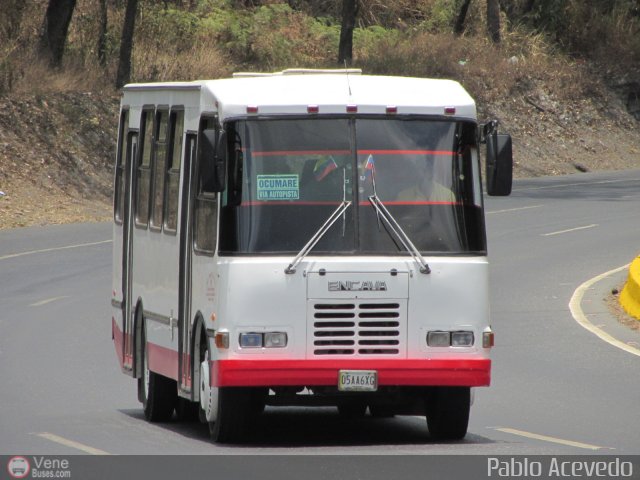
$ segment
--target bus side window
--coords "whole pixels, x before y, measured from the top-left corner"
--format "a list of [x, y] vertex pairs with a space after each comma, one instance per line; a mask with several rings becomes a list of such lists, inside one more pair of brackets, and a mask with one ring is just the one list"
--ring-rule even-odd
[[155, 143], [153, 154], [152, 171], [153, 181], [150, 225], [152, 229], [159, 231], [162, 227], [163, 215], [163, 208], [165, 184], [166, 158], [167, 150], [167, 137], [168, 111], [162, 111], [158, 110], [156, 114], [155, 133], [154, 137]]
[[[210, 190], [211, 183], [210, 180], [213, 175], [213, 163], [212, 159], [205, 159], [210, 161], [202, 161], [198, 163], [194, 219], [194, 248], [196, 252], [211, 255], [215, 252], [217, 233], [217, 212], [218, 200], [217, 193]], [[215, 118], [205, 118], [201, 120], [199, 134], [200, 136], [205, 129], [211, 129], [218, 128]]]
[[177, 228], [178, 211], [179, 201], [179, 181], [183, 146], [184, 126], [184, 110], [172, 110], [170, 115], [169, 128], [170, 135], [169, 142], [169, 153], [167, 167], [167, 187], [165, 203], [165, 231], [175, 233]]
[[152, 109], [146, 109], [142, 111], [141, 126], [141, 130], [142, 138], [140, 142], [141, 148], [137, 156], [138, 163], [135, 174], [136, 178], [136, 188], [135, 223], [137, 227], [146, 228], [149, 220], [150, 186], [150, 169], [152, 156], [154, 112]]
[[124, 215], [125, 194], [126, 190], [125, 186], [128, 151], [128, 138], [129, 110], [123, 110], [121, 113], [119, 129], [117, 154], [116, 161], [115, 181], [114, 204], [114, 221], [118, 224], [122, 224]]

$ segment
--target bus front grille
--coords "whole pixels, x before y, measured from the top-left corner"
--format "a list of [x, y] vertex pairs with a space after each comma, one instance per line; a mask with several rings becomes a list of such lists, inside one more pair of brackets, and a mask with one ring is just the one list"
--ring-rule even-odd
[[404, 355], [406, 331], [406, 310], [404, 302], [363, 300], [359, 301], [318, 301], [310, 300], [309, 311], [311, 324], [309, 329], [311, 336], [312, 355], [316, 357], [342, 355], [364, 357], [376, 355], [383, 356], [395, 356]]

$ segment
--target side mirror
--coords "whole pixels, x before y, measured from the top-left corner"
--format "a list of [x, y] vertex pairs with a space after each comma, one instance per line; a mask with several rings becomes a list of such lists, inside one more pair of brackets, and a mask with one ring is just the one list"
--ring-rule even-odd
[[499, 134], [494, 130], [486, 134], [486, 183], [488, 196], [506, 196], [510, 195], [512, 188], [513, 165], [512, 148], [512, 140], [510, 135], [506, 134]]
[[212, 193], [223, 192], [226, 187], [227, 142], [226, 132], [224, 130], [206, 129], [202, 131], [199, 163], [204, 191]]

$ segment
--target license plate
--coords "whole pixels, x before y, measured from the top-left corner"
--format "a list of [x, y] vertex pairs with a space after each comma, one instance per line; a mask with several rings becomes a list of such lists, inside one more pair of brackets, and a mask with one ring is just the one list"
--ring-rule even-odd
[[377, 371], [349, 370], [339, 370], [338, 389], [340, 391], [377, 391]]

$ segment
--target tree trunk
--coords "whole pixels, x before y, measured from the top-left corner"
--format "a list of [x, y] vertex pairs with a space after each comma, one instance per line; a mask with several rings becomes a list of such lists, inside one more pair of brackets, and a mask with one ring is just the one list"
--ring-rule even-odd
[[466, 18], [467, 14], [471, 1], [472, 0], [463, 0], [461, 7], [454, 26], [454, 33], [457, 35], [462, 35], [466, 28]]
[[122, 32], [118, 67], [116, 81], [116, 88], [120, 88], [131, 80], [131, 61], [133, 45], [133, 38], [138, 0], [127, 0], [124, 22]]
[[106, 52], [106, 40], [108, 25], [108, 19], [107, 0], [99, 0], [100, 7], [99, 18], [100, 21], [97, 48], [97, 52], [99, 63], [102, 67], [105, 67], [107, 63]]
[[353, 32], [355, 28], [356, 20], [359, 9], [359, 0], [343, 0], [342, 5], [342, 21], [339, 44], [338, 63], [342, 65], [346, 63], [348, 65], [352, 64], [353, 54]]
[[493, 43], [500, 43], [500, 11], [499, 4], [498, 0], [487, 0], [487, 29], [490, 37]]
[[49, 60], [51, 67], [58, 67], [61, 65], [69, 26], [73, 13], [76, 4], [76, 0], [49, 0], [47, 9], [44, 21], [43, 30], [40, 41], [40, 47], [41, 53]]

